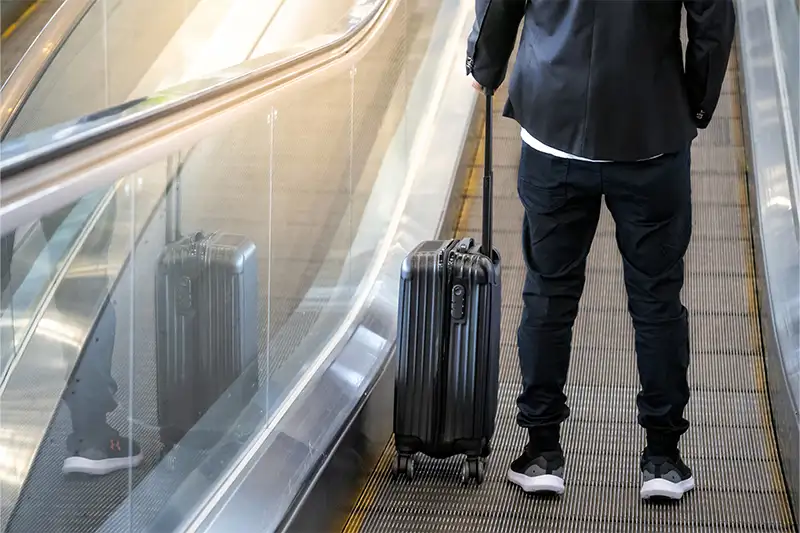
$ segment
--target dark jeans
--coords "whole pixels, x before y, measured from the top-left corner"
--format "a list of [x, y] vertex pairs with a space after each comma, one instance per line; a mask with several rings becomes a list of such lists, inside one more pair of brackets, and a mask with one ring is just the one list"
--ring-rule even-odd
[[684, 277], [684, 258], [691, 236], [690, 148], [645, 162], [625, 163], [591, 163], [550, 157], [523, 144], [517, 189], [525, 210], [522, 245], [528, 273], [523, 291], [524, 310], [517, 337], [524, 392], [518, 397], [518, 425], [529, 429], [532, 441], [546, 448], [557, 444], [560, 424], [570, 415], [564, 391], [570, 356], [573, 327], [585, 281], [586, 260], [597, 228], [603, 197], [616, 225], [616, 240], [622, 256], [629, 311], [635, 328], [635, 344], [641, 387], [637, 400], [640, 424], [646, 429], [650, 449], [672, 452], [690, 423], [682, 416], [689, 397], [687, 374], [689, 362], [688, 316], [680, 298]]
[[[114, 396], [118, 386], [111, 376], [112, 359], [116, 332], [116, 318], [114, 306], [110, 301], [96, 324], [93, 332], [78, 360], [75, 371], [62, 397], [70, 410], [73, 432], [68, 438], [67, 447], [74, 452], [85, 443], [97, 441], [102, 442], [116, 434], [107, 424], [106, 415], [118, 406]], [[12, 231], [0, 237], [0, 290], [3, 308], [10, 304], [12, 299], [11, 270], [16, 233]], [[49, 243], [72, 209], [71, 205], [42, 219], [40, 223], [46, 241]], [[91, 249], [83, 249], [87, 253], [96, 254], [100, 261], [106, 256], [110, 242], [110, 233], [100, 232], [101, 237]], [[56, 297], [51, 303], [63, 313], [69, 314], [70, 301], [61, 301]], [[97, 292], [100, 288], [97, 283], [91, 283], [86, 290]], [[51, 263], [56, 263], [57, 258], [53, 257]], [[100, 294], [91, 294], [87, 297], [94, 297]]]

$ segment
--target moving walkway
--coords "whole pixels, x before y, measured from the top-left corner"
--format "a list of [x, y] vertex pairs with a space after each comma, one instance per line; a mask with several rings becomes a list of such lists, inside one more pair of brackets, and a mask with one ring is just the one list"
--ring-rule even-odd
[[[687, 415], [693, 426], [682, 442], [682, 455], [695, 472], [698, 488], [680, 504], [666, 507], [639, 502], [639, 461], [645, 433], [637, 425], [635, 401], [638, 385], [632, 326], [628, 315], [621, 259], [617, 250], [613, 219], [604, 207], [587, 268], [587, 283], [575, 327], [570, 375], [566, 392], [572, 414], [561, 430], [567, 464], [566, 493], [561, 499], [534, 500], [506, 481], [506, 470], [527, 443], [527, 434], [516, 425], [516, 400], [520, 384], [515, 332], [522, 314], [521, 294], [525, 273], [521, 247], [523, 211], [515, 190], [520, 144], [518, 126], [499, 117], [496, 143], [495, 238], [504, 263], [500, 402], [497, 428], [487, 481], [479, 488], [454, 484], [462, 462], [418, 459], [415, 481], [393, 480], [390, 470], [395, 451], [390, 444], [384, 451], [346, 525], [344, 532], [421, 531], [795, 531], [771, 422], [756, 294], [755, 272], [746, 183], [746, 168], [739, 102], [737, 58], [732, 59], [720, 105], [709, 129], [702, 132], [692, 148], [694, 223], [692, 243], [686, 259], [686, 280], [683, 299], [691, 314], [691, 399]], [[480, 155], [471, 171], [455, 236], [479, 235], [481, 227], [480, 191], [483, 173]]]
[[[463, 79], [463, 41], [471, 23], [472, 4], [457, 0], [374, 0], [356, 3], [324, 37], [276, 51], [90, 117], [36, 128], [2, 145], [3, 196], [0, 205], [3, 227], [21, 227], [91, 192], [93, 202], [75, 224], [72, 243], [50, 271], [52, 284], [36, 305], [1, 389], [4, 456], [12, 458], [3, 476], [3, 531], [455, 531], [554, 530], [577, 531], [794, 531], [797, 479], [793, 464], [792, 362], [781, 328], [792, 323], [791, 298], [777, 299], [777, 282], [790, 294], [798, 259], [774, 254], [788, 248], [797, 232], [782, 224], [781, 198], [797, 213], [795, 200], [783, 194], [778, 178], [765, 179], [765, 139], [786, 139], [787, 130], [769, 130], [782, 107], [753, 116], [754, 101], [766, 102], [765, 87], [753, 81], [771, 56], [767, 0], [741, 3], [741, 35], [716, 118], [693, 147], [696, 230], [687, 263], [685, 300], [692, 313], [692, 423], [683, 451], [698, 477], [698, 490], [679, 506], [651, 507], [638, 502], [638, 453], [642, 444], [634, 413], [636, 375], [631, 334], [610, 217], [604, 213], [590, 260], [588, 282], [578, 323], [568, 392], [574, 413], [564, 430], [569, 489], [563, 500], [530, 500], [503, 482], [506, 465], [524, 442], [512, 420], [517, 377], [514, 341], [523, 271], [519, 242], [521, 208], [514, 195], [520, 132], [512, 122], [497, 117], [495, 206], [497, 238], [504, 262], [503, 346], [499, 427], [485, 485], [479, 488], [458, 486], [457, 463], [420, 460], [416, 481], [391, 480], [391, 362], [399, 260], [419, 240], [437, 235], [474, 234], [479, 228], [480, 118], [476, 96]], [[154, 259], [165, 242], [171, 205], [180, 197], [181, 230], [213, 229], [249, 235], [259, 250], [261, 392], [244, 411], [235, 411], [222, 398], [178, 447], [162, 458], [157, 429], [153, 327]], [[70, 415], [58, 400], [109, 300], [117, 306], [118, 325], [112, 371], [119, 388], [111, 423], [143, 444], [145, 467], [99, 479], [65, 479], [60, 470]], [[102, 259], [82, 253], [104, 215], [112, 218], [112, 246], [100, 265], [113, 281], [107, 290], [77, 296], [71, 317], [52, 304]], [[202, 444], [203, 429], [231, 427], [212, 447]], [[796, 163], [784, 141], [784, 154], [769, 153], [788, 170]], [[74, 326], [54, 331], [48, 323]]]

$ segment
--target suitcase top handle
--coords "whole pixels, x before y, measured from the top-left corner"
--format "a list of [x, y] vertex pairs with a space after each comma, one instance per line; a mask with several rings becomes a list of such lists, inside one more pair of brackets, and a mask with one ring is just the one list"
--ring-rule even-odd
[[456, 248], [457, 251], [463, 253], [467, 253], [472, 246], [474, 242], [472, 238], [468, 237], [460, 240]]
[[492, 210], [493, 204], [493, 162], [492, 158], [493, 144], [493, 108], [492, 110], [493, 91], [485, 88], [484, 93], [486, 101], [485, 138], [485, 148], [484, 152], [485, 156], [482, 198], [483, 202], [482, 227], [482, 234], [481, 249], [484, 254], [493, 259], [492, 239], [493, 225], [493, 214]]

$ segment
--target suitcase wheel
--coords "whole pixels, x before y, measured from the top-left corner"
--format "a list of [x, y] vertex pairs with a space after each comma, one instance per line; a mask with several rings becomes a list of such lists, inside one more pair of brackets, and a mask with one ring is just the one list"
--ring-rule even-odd
[[481, 458], [468, 458], [462, 465], [462, 470], [461, 475], [463, 484], [468, 484], [474, 480], [477, 485], [482, 484], [485, 478], [485, 461]]
[[392, 466], [392, 471], [393, 477], [405, 476], [411, 482], [414, 478], [414, 462], [413, 456], [403, 455], [398, 454], [394, 459]]

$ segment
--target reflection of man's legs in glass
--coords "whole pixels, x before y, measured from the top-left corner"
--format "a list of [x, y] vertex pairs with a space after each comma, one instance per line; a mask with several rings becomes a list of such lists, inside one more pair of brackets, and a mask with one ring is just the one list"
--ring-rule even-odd
[[70, 410], [72, 421], [72, 432], [66, 441], [70, 456], [64, 461], [63, 473], [80, 473], [96, 475], [103, 475], [117, 470], [136, 467], [142, 462], [143, 456], [139, 447], [134, 441], [122, 436], [107, 423], [107, 415], [118, 406], [114, 396], [118, 387], [111, 374], [116, 330], [116, 315], [114, 305], [110, 300], [98, 320], [65, 392], [64, 399]]
[[[95, 475], [103, 475], [119, 470], [138, 466], [143, 458], [140, 448], [133, 440], [123, 436], [108, 424], [107, 415], [117, 407], [115, 396], [117, 385], [112, 376], [112, 365], [116, 334], [116, 312], [113, 301], [109, 298], [85, 343], [63, 397], [70, 411], [72, 422], [72, 431], [66, 442], [69, 454], [63, 465], [63, 473], [79, 473]], [[116, 216], [113, 200], [92, 231], [81, 251], [81, 257], [93, 257], [99, 263], [106, 264]], [[84, 277], [80, 280], [82, 292], [95, 303], [108, 294], [110, 281], [106, 275]], [[49, 242], [72, 208], [71, 206], [42, 220], [42, 228]], [[71, 302], [57, 302], [62, 313], [68, 312]]]
[[[142, 460], [141, 450], [136, 443], [122, 436], [107, 423], [107, 415], [118, 406], [114, 396], [118, 387], [111, 374], [116, 330], [116, 317], [113, 303], [109, 301], [99, 318], [77, 361], [75, 370], [64, 393], [64, 400], [70, 411], [72, 422], [72, 431], [66, 442], [69, 454], [63, 465], [64, 473], [81, 473], [101, 475], [125, 468], [138, 466]], [[100, 262], [106, 262], [115, 215], [113, 203], [97, 224], [80, 255], [94, 257]], [[0, 254], [0, 277], [2, 281], [2, 308], [6, 309], [11, 299], [11, 268], [14, 244], [14, 232], [3, 236]], [[109, 289], [107, 276], [102, 276], [73, 279], [69, 283], [81, 283], [80, 293], [95, 302], [105, 297]], [[71, 205], [41, 220], [41, 228], [49, 249], [57, 232], [75, 206]], [[51, 304], [67, 318], [76, 304], [75, 298], [59, 298], [57, 294]], [[59, 258], [50, 255], [50, 269], [58, 268]]]

